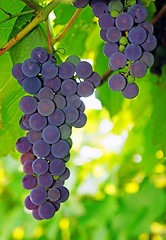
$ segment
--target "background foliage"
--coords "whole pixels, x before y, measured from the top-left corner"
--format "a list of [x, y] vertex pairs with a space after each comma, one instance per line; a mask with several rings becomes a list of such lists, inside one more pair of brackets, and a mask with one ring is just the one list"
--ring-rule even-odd
[[[70, 197], [67, 203], [62, 204], [61, 209], [52, 220], [39, 222], [33, 219], [31, 214], [27, 214], [23, 206], [23, 201], [28, 192], [21, 187], [21, 179], [24, 174], [19, 159], [20, 155], [15, 150], [16, 139], [26, 134], [19, 127], [18, 121], [22, 114], [18, 107], [19, 100], [25, 93], [11, 74], [13, 64], [21, 62], [30, 57], [31, 50], [37, 46], [42, 46], [48, 49], [45, 25], [42, 23], [32, 31], [17, 44], [0, 58], [0, 74], [1, 78], [0, 85], [0, 203], [0, 240], [20, 239], [79, 240], [150, 240], [159, 240], [166, 239], [166, 215], [165, 210], [166, 196], [165, 192], [166, 182], [166, 160], [165, 156], [166, 148], [166, 91], [165, 87], [166, 71], [166, 66], [162, 66], [162, 74], [160, 78], [149, 72], [143, 79], [137, 80], [140, 90], [138, 97], [132, 100], [123, 99], [120, 93], [111, 92], [106, 82], [96, 90], [96, 95], [102, 104], [94, 98], [90, 98], [90, 105], [87, 101], [86, 113], [88, 117], [88, 121], [84, 129], [73, 129], [73, 147], [68, 165], [71, 171], [71, 175], [66, 185], [70, 191]], [[65, 55], [59, 55], [63, 61], [68, 55], [75, 54], [84, 59], [92, 59], [93, 67], [100, 75], [104, 74], [108, 67], [108, 60], [103, 54], [102, 50], [104, 43], [99, 36], [99, 27], [90, 7], [85, 7], [71, 28], [63, 38], [55, 44], [55, 48], [63, 48], [67, 51]], [[55, 37], [60, 34], [76, 10], [71, 4], [60, 3], [55, 9], [54, 13], [56, 17], [51, 23], [53, 33]], [[0, 25], [0, 46], [2, 46], [31, 20], [32, 15], [12, 19]], [[1, 0], [0, 7], [13, 14], [25, 10], [25, 5], [22, 1], [13, 0], [9, 1]], [[149, 10], [151, 21], [155, 12], [155, 4], [151, 1]], [[7, 16], [0, 10], [0, 20]]]

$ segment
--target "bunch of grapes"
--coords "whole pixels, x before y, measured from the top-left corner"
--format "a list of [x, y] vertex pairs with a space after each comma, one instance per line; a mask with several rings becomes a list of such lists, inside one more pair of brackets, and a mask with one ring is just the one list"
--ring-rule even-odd
[[[118, 71], [118, 73], [114, 74], [109, 78], [108, 83], [110, 88], [114, 91], [121, 91], [122, 95], [126, 98], [130, 99], [134, 98], [138, 95], [139, 89], [135, 82], [135, 78], [141, 78], [146, 75], [147, 71], [153, 64], [154, 58], [151, 52], [156, 48], [157, 42], [156, 38], [153, 34], [153, 26], [149, 21], [145, 21], [147, 16], [147, 12], [146, 8], [142, 5], [141, 1], [136, 1], [138, 3], [127, 7], [125, 1], [118, 0], [106, 1], [101, 0], [93, 1], [88, 2], [92, 7], [94, 15], [99, 18], [99, 25], [101, 28], [100, 33], [100, 37], [106, 42], [103, 49], [104, 54], [109, 58], [109, 67], [114, 71]], [[81, 1], [77, 0], [73, 3], [74, 6], [81, 7]]]
[[38, 47], [31, 52], [31, 58], [27, 59], [22, 63], [18, 63], [13, 66], [12, 71], [13, 76], [17, 79], [19, 83], [29, 95], [22, 97], [19, 103], [20, 108], [24, 114], [20, 120], [20, 127], [27, 132], [25, 137], [19, 138], [16, 143], [16, 148], [18, 152], [22, 153], [20, 160], [26, 175], [22, 179], [22, 186], [26, 189], [31, 190], [30, 194], [26, 197], [24, 203], [26, 208], [32, 211], [33, 217], [38, 220], [49, 219], [53, 217], [56, 211], [60, 208], [60, 204], [66, 201], [69, 196], [69, 191], [64, 185], [65, 181], [70, 177], [70, 172], [66, 165], [70, 157], [70, 149], [72, 146], [72, 141], [70, 137], [72, 132], [72, 126], [79, 128], [83, 127], [88, 119], [84, 113], [85, 107], [83, 102], [80, 98], [89, 96], [94, 92], [94, 88], [100, 84], [100, 77], [97, 73], [92, 71], [92, 67], [87, 61], [82, 61], [76, 56], [69, 56], [66, 61], [57, 66], [57, 62], [53, 55], [47, 53], [45, 49]]

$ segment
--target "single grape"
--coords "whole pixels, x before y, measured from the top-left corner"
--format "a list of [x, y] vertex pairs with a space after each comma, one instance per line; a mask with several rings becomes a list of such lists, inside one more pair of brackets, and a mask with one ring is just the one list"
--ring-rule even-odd
[[143, 27], [137, 26], [138, 27], [133, 27], [129, 32], [128, 37], [130, 42], [133, 43], [137, 44], [141, 44], [145, 41], [147, 37], [147, 33], [145, 29]]
[[40, 90], [42, 85], [40, 79], [37, 77], [26, 77], [23, 82], [23, 87], [26, 92], [30, 94], [35, 94]]
[[71, 79], [67, 79], [63, 81], [61, 85], [61, 90], [63, 95], [65, 96], [69, 96], [74, 94], [77, 90], [77, 83], [73, 80]]
[[42, 64], [42, 63], [46, 62], [48, 58], [48, 54], [46, 50], [44, 48], [40, 47], [37, 47], [33, 49], [31, 53], [31, 58], [35, 59]]
[[140, 23], [139, 26], [143, 27], [147, 32], [152, 33], [154, 32], [154, 29], [153, 24], [148, 21], [147, 21]]
[[118, 42], [120, 39], [122, 35], [121, 31], [115, 27], [109, 27], [106, 34], [107, 38], [109, 41], [110, 42]]
[[44, 98], [47, 98], [52, 100], [54, 98], [54, 94], [52, 90], [48, 87], [44, 87], [40, 89], [37, 95], [38, 99], [40, 100]]
[[97, 17], [99, 18], [101, 15], [108, 12], [108, 8], [107, 4], [106, 4], [103, 2], [99, 2], [95, 4], [92, 9], [93, 10], [93, 14]]
[[114, 19], [115, 18], [119, 15], [119, 12], [115, 10], [111, 12], [111, 15]]
[[115, 0], [111, 1], [108, 5], [108, 8], [109, 12], [115, 11], [115, 10], [119, 12], [121, 12], [123, 9], [123, 5], [121, 1], [119, 0]]
[[154, 56], [149, 52], [145, 51], [140, 59], [142, 61], [146, 64], [149, 69], [154, 63]]
[[50, 162], [56, 158], [50, 153], [45, 159]]
[[56, 188], [51, 188], [50, 190], [49, 188], [48, 195], [48, 199], [51, 201], [57, 201], [60, 197], [60, 191]]
[[23, 171], [28, 175], [33, 175], [34, 173], [33, 168], [32, 170], [32, 166], [33, 160], [27, 160], [23, 165]]
[[66, 166], [63, 160], [59, 159], [54, 159], [56, 160], [52, 160], [50, 163], [50, 165], [49, 169], [52, 174], [56, 176], [60, 176], [61, 175], [65, 172], [66, 168]]
[[30, 196], [29, 195], [25, 198], [24, 203], [25, 207], [30, 210], [33, 210], [37, 208], [37, 205], [33, 204], [31, 200], [30, 201]]
[[58, 126], [62, 125], [64, 123], [65, 119], [65, 115], [63, 111], [59, 109], [56, 109], [52, 115], [48, 116], [48, 122], [53, 125]]
[[61, 203], [67, 201], [67, 200], [69, 196], [69, 192], [67, 188], [63, 186], [61, 186], [57, 188], [59, 189], [61, 194], [60, 198], [57, 202]]
[[157, 44], [157, 40], [155, 36], [153, 34], [149, 33], [148, 34], [146, 41], [141, 45], [144, 50], [147, 51], [152, 51], [156, 48]]
[[36, 141], [41, 140], [42, 140], [42, 138], [41, 131], [36, 131], [32, 129], [28, 132], [27, 136], [28, 140], [31, 144], [34, 144]]
[[29, 123], [32, 129], [36, 131], [41, 131], [47, 124], [47, 118], [43, 116], [38, 113], [33, 113], [35, 114], [32, 114], [29, 120]]
[[52, 125], [47, 125], [42, 131], [42, 137], [45, 142], [51, 144], [55, 143], [59, 140], [61, 135], [60, 136], [60, 131], [56, 126]]
[[21, 183], [24, 189], [30, 190], [31, 189], [35, 188], [36, 184], [36, 178], [34, 176], [30, 175], [26, 175], [24, 176], [23, 177]]
[[79, 114], [78, 120], [77, 118], [77, 121], [76, 121], [71, 125], [77, 128], [81, 128], [86, 124], [87, 120], [87, 118], [85, 114], [81, 112]]
[[106, 34], [107, 30], [101, 29], [100, 32], [100, 36], [103, 41], [108, 42], [108, 40]]
[[94, 88], [93, 84], [89, 81], [83, 81], [85, 82], [80, 82], [78, 85], [77, 94], [81, 97], [88, 97], [93, 94], [94, 90]]
[[68, 79], [73, 77], [74, 75], [75, 69], [72, 63], [68, 62], [64, 62], [60, 64], [59, 67], [59, 77], [63, 79]]
[[126, 85], [126, 80], [123, 75], [119, 74], [115, 74], [111, 76], [108, 81], [108, 84], [111, 90], [112, 89], [114, 91], [120, 91], [124, 89]]
[[127, 60], [124, 54], [120, 52], [116, 52], [112, 54], [109, 60], [109, 65], [111, 69], [115, 71], [125, 67], [127, 62]]
[[40, 72], [40, 64], [37, 60], [30, 58], [28, 59], [26, 59], [22, 64], [22, 70], [23, 74], [29, 77], [33, 77], [37, 76]]
[[59, 180], [67, 180], [69, 178], [70, 174], [70, 171], [67, 167], [65, 171], [62, 175], [59, 176]]
[[[69, 161], [70, 157], [70, 153], [65, 157], [61, 159], [65, 162], [65, 163]], [[70, 145], [69, 146], [70, 148]]]
[[[93, 72], [91, 76], [90, 77], [85, 79], [85, 81], [90, 81], [94, 86], [96, 88], [100, 85], [101, 81], [101, 79], [98, 73], [97, 72]], [[80, 100], [80, 104], [81, 106], [81, 102]]]
[[22, 116], [19, 121], [19, 124], [20, 128], [26, 131], [30, 130], [32, 128], [27, 128], [23, 123]]
[[89, 4], [89, 0], [83, 0], [85, 1], [79, 0], [75, 0], [72, 4], [75, 6], [73, 7], [80, 8], [84, 8]]
[[147, 68], [146, 64], [142, 61], [140, 60], [138, 60], [134, 62], [130, 65], [130, 72], [132, 76], [137, 78], [141, 78], [145, 76], [147, 72]]
[[56, 94], [54, 97], [53, 101], [54, 101], [57, 108], [59, 109], [63, 109], [66, 105], [66, 99], [64, 98], [65, 97], [60, 94]]
[[61, 81], [59, 77], [57, 77], [50, 79], [46, 79], [44, 82], [44, 86], [49, 88], [53, 90], [55, 93], [60, 89], [61, 85]]
[[73, 106], [75, 106], [73, 107], [79, 108], [81, 104], [81, 102], [80, 97], [76, 94], [72, 94], [74, 95], [67, 96], [66, 101], [67, 99], [67, 105], [70, 106], [68, 105]]
[[69, 62], [73, 64], [74, 66], [74, 67], [81, 61], [79, 57], [75, 55], [70, 55], [70, 56], [66, 58], [65, 62]]
[[130, 74], [127, 78], [127, 82], [130, 83], [134, 83], [135, 82], [135, 78], [131, 75]]
[[124, 52], [125, 46], [123, 45], [119, 45], [119, 50], [120, 52]]
[[126, 46], [124, 53], [125, 56], [128, 60], [132, 61], [136, 60], [140, 58], [142, 54], [142, 50], [140, 46], [136, 44], [130, 44]]
[[37, 109], [38, 109], [39, 114], [41, 114], [43, 116], [47, 116], [51, 115], [54, 111], [55, 109], [55, 105], [53, 101], [49, 99], [45, 98], [44, 98], [39, 101]]
[[59, 127], [61, 139], [67, 139], [71, 136], [72, 130], [71, 132], [71, 127], [69, 125], [65, 124], [64, 124]]
[[99, 25], [102, 29], [106, 30], [110, 27], [113, 27], [114, 23], [114, 18], [109, 14], [111, 13], [105, 13], [101, 15], [99, 19]]
[[91, 64], [85, 61], [83, 61], [79, 62], [76, 66], [76, 73], [79, 78], [85, 78], [89, 77], [92, 73], [92, 68]]
[[84, 112], [85, 110], [85, 105], [83, 101], [81, 99], [81, 104], [79, 108], [77, 109], [81, 112]]
[[31, 200], [33, 204], [38, 205], [40, 205], [44, 203], [45, 201], [46, 203], [47, 198], [47, 194], [46, 190], [41, 187], [37, 187], [33, 189], [32, 189], [30, 193], [30, 200]]
[[121, 92], [124, 97], [128, 99], [132, 99], [136, 97], [137, 96], [139, 92], [139, 88], [138, 87], [135, 83], [130, 83], [132, 84], [128, 83], [127, 84], [124, 90], [122, 91]]
[[25, 127], [29, 129], [30, 131], [31, 128], [29, 124], [29, 119], [31, 115], [32, 114], [24, 114], [22, 117], [22, 121]]
[[32, 214], [35, 219], [38, 220], [42, 220], [44, 219], [40, 217], [38, 212], [38, 208], [40, 207], [35, 208], [37, 209], [32, 210]]
[[37, 182], [39, 185], [40, 186], [43, 188], [49, 188], [53, 183], [53, 179], [52, 175], [48, 172], [45, 172], [47, 173], [38, 176]]
[[41, 71], [42, 76], [47, 79], [51, 79], [57, 76], [58, 72], [58, 68], [55, 62], [49, 61], [45, 62], [42, 66]]
[[128, 38], [124, 36], [122, 36], [119, 41], [120, 44], [125, 45], [128, 43]]
[[53, 155], [54, 156], [57, 158], [63, 158], [67, 156], [69, 152], [70, 148], [68, 143], [64, 140], [59, 140], [59, 141], [51, 146], [51, 152]]
[[146, 9], [143, 5], [135, 4], [131, 6], [128, 10], [129, 13], [133, 16], [135, 23], [140, 23], [144, 21], [145, 21], [145, 20], [147, 16], [147, 11]]
[[72, 106], [68, 106], [63, 109], [65, 116], [66, 121], [67, 123], [71, 123], [75, 122], [78, 118], [79, 114], [78, 110], [76, 108]]
[[40, 141], [35, 142], [33, 146], [33, 150], [34, 154], [38, 157], [45, 157], [49, 155], [50, 151], [50, 145], [44, 141], [42, 140], [38, 140]]
[[127, 31], [131, 29], [134, 23], [133, 17], [128, 13], [126, 12], [122, 12], [124, 13], [120, 13], [117, 17], [115, 23], [116, 27], [121, 31]]
[[45, 174], [48, 170], [48, 162], [42, 158], [37, 158], [34, 162], [33, 160], [32, 167], [32, 168], [34, 172], [35, 173], [39, 175]]
[[21, 155], [20, 160], [21, 164], [23, 165], [26, 161], [31, 160], [35, 160], [36, 158], [31, 150], [30, 152], [24, 153]]
[[29, 152], [32, 146], [32, 144], [28, 141], [27, 137], [22, 137], [18, 139], [16, 143], [16, 147], [17, 151], [21, 153], [25, 153]]
[[21, 80], [22, 80], [26, 77], [22, 71], [22, 63], [18, 63], [14, 65], [12, 69], [12, 73], [13, 77], [20, 81]]
[[53, 185], [53, 188], [56, 188], [60, 186], [63, 186], [65, 182], [64, 180], [56, 180]]
[[73, 139], [69, 138], [65, 140], [68, 142], [68, 143], [70, 147], [71, 148], [73, 144], [72, 140]]
[[19, 106], [22, 112], [24, 112], [26, 114], [31, 114], [35, 112], [37, 108], [37, 102], [35, 98], [30, 96], [25, 96], [23, 97], [22, 97], [19, 103]]
[[107, 44], [106, 42], [103, 48], [104, 55], [110, 58], [113, 53], [118, 52], [118, 44], [116, 43], [111, 42], [107, 42]]

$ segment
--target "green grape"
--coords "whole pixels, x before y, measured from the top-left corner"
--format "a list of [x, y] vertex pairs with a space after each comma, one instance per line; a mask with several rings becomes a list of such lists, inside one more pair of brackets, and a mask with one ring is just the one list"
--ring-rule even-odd
[[122, 36], [119, 41], [120, 44], [125, 45], [129, 42], [128, 41], [127, 37], [123, 36]]
[[127, 78], [128, 83], [134, 83], [135, 82], [135, 78], [131, 75], [130, 74]]
[[115, 10], [119, 12], [121, 12], [123, 8], [123, 5], [121, 1], [119, 0], [114, 0], [109, 3], [108, 8], [109, 12], [111, 12]]
[[111, 12], [111, 16], [115, 18], [119, 15], [119, 12], [115, 10]]
[[75, 67], [80, 61], [81, 61], [79, 57], [75, 55], [70, 55], [72, 56], [67, 57], [65, 61], [68, 62], [72, 63]]
[[124, 51], [125, 47], [124, 45], [120, 45], [119, 47], [119, 51], [122, 52]]

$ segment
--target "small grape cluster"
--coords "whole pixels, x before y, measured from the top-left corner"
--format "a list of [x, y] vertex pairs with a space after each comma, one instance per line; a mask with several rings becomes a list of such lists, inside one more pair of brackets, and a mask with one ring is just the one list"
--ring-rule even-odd
[[27, 132], [25, 137], [19, 138], [16, 143], [16, 148], [18, 152], [22, 153], [20, 160], [26, 174], [22, 179], [22, 186], [26, 189], [31, 190], [30, 194], [25, 199], [24, 204], [27, 209], [32, 210], [32, 214], [35, 219], [39, 220], [52, 218], [56, 212], [60, 207], [60, 203], [65, 202], [69, 196], [69, 192], [67, 188], [63, 186], [65, 182], [70, 176], [70, 172], [65, 163], [70, 159], [70, 149], [72, 146], [72, 139], [70, 138], [72, 131], [72, 126], [79, 128], [83, 127], [88, 119], [84, 113], [85, 107], [83, 102], [80, 98], [89, 96], [94, 92], [94, 88], [100, 84], [100, 77], [97, 73], [92, 71], [92, 67], [88, 62], [79, 60], [79, 57], [73, 55], [68, 57], [66, 61], [57, 66], [57, 62], [53, 55], [47, 53], [44, 48], [38, 47], [31, 52], [31, 58], [27, 59], [22, 63], [18, 63], [13, 66], [12, 71], [13, 76], [17, 79], [19, 84], [23, 87], [25, 91], [34, 96], [26, 95], [20, 99], [19, 106], [24, 114], [20, 120], [20, 127]]
[[126, 98], [130, 99], [134, 98], [138, 95], [139, 89], [135, 82], [135, 78], [141, 78], [147, 74], [147, 68], [149, 68], [153, 65], [154, 61], [154, 57], [150, 52], [154, 50], [157, 45], [157, 41], [153, 33], [153, 26], [149, 21], [145, 21], [147, 16], [147, 12], [146, 8], [142, 5], [141, 1], [137, 1], [137, 4], [132, 5], [127, 8], [124, 1], [118, 0], [107, 1], [101, 0], [96, 1], [91, 1], [91, 5], [93, 10], [94, 15], [99, 18], [99, 25], [101, 28], [100, 33], [100, 37], [106, 42], [103, 49], [105, 56], [109, 57], [109, 67], [114, 71], [118, 71], [120, 72], [111, 76], [108, 81], [109, 87], [114, 91], [121, 91], [122, 95]]

